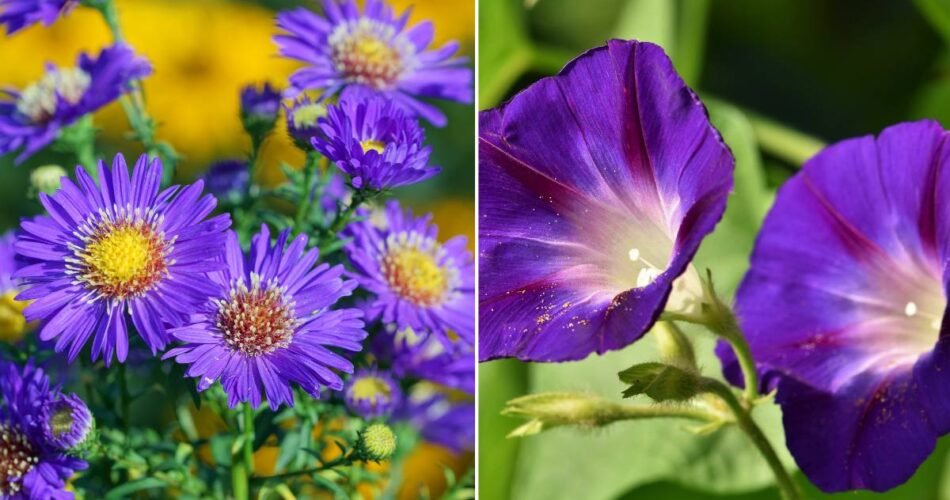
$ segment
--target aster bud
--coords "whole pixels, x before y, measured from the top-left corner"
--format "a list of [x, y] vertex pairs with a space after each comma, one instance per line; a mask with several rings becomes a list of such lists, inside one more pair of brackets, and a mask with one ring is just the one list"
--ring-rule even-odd
[[314, 102], [305, 96], [293, 103], [293, 105], [286, 108], [287, 130], [296, 145], [304, 151], [312, 151], [311, 138], [317, 135], [319, 118], [320, 119], [327, 115], [328, 110], [325, 102]]
[[263, 140], [265, 136], [273, 130], [280, 109], [281, 95], [279, 91], [268, 83], [264, 83], [262, 86], [248, 85], [242, 89], [240, 97], [241, 111], [240, 111], [242, 122], [246, 131], [257, 141]]
[[702, 392], [702, 377], [696, 372], [688, 368], [675, 366], [657, 362], [650, 362], [635, 365], [618, 373], [619, 377], [622, 382], [629, 384], [628, 388], [622, 392], [625, 399], [640, 394], [644, 394], [658, 402], [669, 401], [683, 401], [691, 398]]
[[95, 420], [85, 403], [76, 394], [66, 394], [47, 404], [42, 410], [42, 421], [46, 424], [44, 430], [45, 440], [51, 445], [73, 455], [80, 456], [88, 452], [95, 440]]
[[61, 178], [68, 175], [66, 171], [61, 166], [52, 164], [38, 167], [30, 173], [30, 178], [31, 186], [38, 192], [50, 194], [58, 190], [61, 184]]
[[380, 423], [372, 424], [360, 431], [354, 451], [357, 456], [366, 461], [381, 461], [389, 458], [394, 454], [397, 444], [397, 439], [391, 428], [384, 424]]

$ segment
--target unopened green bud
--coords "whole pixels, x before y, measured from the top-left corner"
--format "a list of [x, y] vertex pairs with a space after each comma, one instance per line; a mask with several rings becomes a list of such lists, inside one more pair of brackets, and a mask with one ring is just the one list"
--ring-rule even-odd
[[698, 371], [694, 349], [688, 337], [672, 322], [664, 321], [660, 321], [653, 327], [652, 334], [656, 340], [660, 352], [663, 358], [667, 363], [679, 366], [692, 371]]
[[36, 191], [48, 194], [52, 194], [60, 188], [62, 178], [68, 175], [64, 168], [58, 165], [45, 165], [37, 168], [30, 173], [30, 181], [32, 186]]
[[528, 422], [509, 433], [508, 437], [522, 437], [536, 434], [551, 428], [568, 425], [592, 428], [602, 426], [615, 420], [616, 404], [596, 396], [580, 393], [542, 393], [520, 397], [509, 401], [502, 411], [503, 415], [529, 418]]
[[396, 449], [397, 443], [397, 439], [391, 428], [384, 424], [380, 423], [376, 423], [370, 425], [361, 431], [358, 440], [356, 448], [358, 453], [368, 460], [378, 461], [387, 459], [393, 455]]

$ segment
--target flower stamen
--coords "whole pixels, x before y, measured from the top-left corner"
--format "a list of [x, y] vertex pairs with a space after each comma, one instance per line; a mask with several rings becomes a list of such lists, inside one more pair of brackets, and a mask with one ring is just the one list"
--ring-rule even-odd
[[251, 273], [251, 286], [247, 287], [243, 279], [233, 284], [228, 299], [215, 301], [218, 307], [216, 326], [223, 334], [228, 345], [250, 357], [260, 356], [290, 345], [297, 322], [294, 312], [294, 302], [286, 296], [286, 290], [279, 286], [275, 278], [263, 284], [259, 275]]

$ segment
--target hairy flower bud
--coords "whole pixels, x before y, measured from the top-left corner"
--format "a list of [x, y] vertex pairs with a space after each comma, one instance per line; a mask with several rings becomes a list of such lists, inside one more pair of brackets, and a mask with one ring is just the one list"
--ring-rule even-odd
[[360, 432], [356, 446], [356, 453], [365, 460], [379, 461], [390, 458], [395, 452], [397, 445], [397, 439], [391, 428], [384, 424], [380, 423], [376, 423], [368, 426]]
[[47, 165], [41, 166], [32, 171], [30, 175], [30, 180], [31, 186], [39, 192], [51, 194], [60, 188], [61, 182], [61, 178], [68, 175], [65, 169], [58, 165]]

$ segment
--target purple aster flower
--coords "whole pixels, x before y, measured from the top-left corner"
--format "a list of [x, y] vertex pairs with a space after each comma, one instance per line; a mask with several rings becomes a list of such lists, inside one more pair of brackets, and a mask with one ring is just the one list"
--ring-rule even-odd
[[436, 98], [472, 103], [472, 71], [466, 67], [467, 59], [452, 57], [459, 47], [455, 41], [429, 51], [434, 34], [433, 24], [427, 20], [407, 29], [408, 11], [396, 17], [392, 8], [379, 0], [366, 0], [362, 14], [355, 0], [323, 0], [324, 17], [302, 8], [280, 13], [277, 18], [277, 26], [288, 33], [274, 37], [281, 54], [310, 64], [291, 75], [291, 97], [305, 90], [318, 89], [331, 96], [341, 90], [343, 99], [372, 94], [383, 94], [413, 115], [419, 116], [440, 127], [446, 123], [446, 117], [433, 105], [424, 102], [419, 98]]
[[437, 227], [430, 223], [431, 215], [415, 218], [409, 210], [404, 211], [395, 200], [387, 203], [384, 214], [385, 227], [377, 227], [369, 219], [354, 223], [345, 230], [346, 238], [353, 238], [345, 247], [361, 286], [376, 296], [366, 305], [368, 319], [395, 324], [397, 329], [411, 328], [418, 331], [431, 331], [447, 342], [456, 335], [469, 345], [474, 345], [474, 265], [471, 255], [466, 248], [466, 239], [460, 235], [441, 244], [437, 239]]
[[318, 121], [327, 114], [327, 104], [323, 102], [315, 102], [307, 96], [301, 96], [290, 105], [284, 105], [288, 133], [298, 147], [305, 150], [311, 150], [311, 139], [318, 134]]
[[435, 390], [424, 384], [418, 384], [412, 397], [405, 410], [407, 421], [418, 430], [425, 441], [443, 446], [457, 453], [474, 450], [476, 433], [475, 426], [475, 403], [466, 398], [460, 398]]
[[4, 25], [7, 34], [11, 35], [20, 30], [38, 23], [42, 23], [46, 26], [50, 25], [61, 16], [69, 12], [79, 2], [75, 0], [0, 0], [0, 25]]
[[115, 157], [111, 170], [100, 160], [98, 170], [99, 185], [81, 168], [76, 169], [78, 184], [63, 177], [61, 189], [52, 195], [38, 195], [49, 215], [23, 220], [14, 249], [26, 261], [16, 275], [23, 280], [25, 290], [16, 299], [34, 301], [24, 310], [27, 320], [45, 320], [39, 332], [42, 341], [55, 339], [55, 351], [66, 352], [70, 362], [92, 338], [91, 359], [104, 358], [107, 366], [115, 355], [123, 363], [130, 350], [126, 317], [131, 317], [133, 325], [153, 353], [168, 343], [167, 326], [177, 326], [214, 290], [206, 275], [224, 266], [218, 260], [230, 221], [227, 213], [206, 220], [217, 204], [212, 195], [202, 195], [203, 181], [182, 188], [175, 186], [159, 191], [162, 168], [161, 160], [140, 156], [131, 175], [122, 154]]
[[344, 391], [345, 404], [349, 410], [365, 419], [371, 419], [388, 416], [401, 403], [401, 389], [391, 375], [384, 371], [360, 369], [347, 381]]
[[417, 333], [411, 329], [404, 329], [393, 336], [385, 335], [378, 336], [380, 342], [388, 343], [386, 357], [391, 358], [393, 372], [401, 378], [407, 377], [427, 380], [449, 388], [459, 390], [475, 395], [475, 357], [472, 347], [460, 341], [447, 343], [436, 335]]
[[343, 381], [335, 371], [353, 373], [353, 364], [333, 349], [358, 352], [366, 335], [361, 311], [349, 308], [331, 309], [342, 297], [349, 296], [356, 287], [356, 281], [342, 279], [343, 267], [317, 263], [319, 253], [317, 249], [305, 250], [308, 238], [301, 234], [288, 244], [290, 229], [281, 232], [272, 247], [267, 226], [262, 226], [261, 231], [253, 237], [250, 253], [244, 257], [236, 233], [231, 232], [226, 244], [226, 271], [212, 275], [214, 289], [188, 325], [172, 330], [171, 335], [183, 344], [170, 350], [164, 357], [189, 365], [186, 376], [199, 378], [198, 389], [203, 391], [220, 379], [232, 407], [243, 401], [259, 407], [264, 394], [272, 410], [283, 404], [293, 405], [292, 382], [317, 399], [322, 386], [335, 390], [343, 389]]
[[0, 154], [7, 154], [23, 148], [16, 161], [20, 163], [54, 140], [62, 128], [72, 124], [84, 115], [91, 113], [113, 101], [129, 90], [130, 81], [147, 76], [152, 69], [146, 60], [135, 55], [130, 47], [123, 45], [116, 45], [105, 49], [94, 59], [84, 53], [79, 56], [77, 67], [63, 69], [48, 64], [46, 73], [41, 80], [20, 91], [5, 90], [7, 97], [0, 100]]
[[349, 191], [343, 176], [333, 173], [331, 173], [327, 178], [325, 183], [321, 186], [319, 186], [322, 190], [319, 202], [322, 211], [326, 219], [331, 221], [336, 214], [342, 203], [349, 203]]
[[93, 429], [94, 420], [86, 404], [75, 394], [61, 395], [56, 399], [49, 402], [41, 408], [40, 418], [43, 423], [42, 431], [45, 441], [55, 448], [67, 451], [80, 447], [90, 435]]
[[276, 122], [281, 105], [281, 95], [279, 91], [266, 82], [262, 86], [248, 85], [242, 88], [240, 96], [240, 112], [243, 124], [246, 130], [255, 136], [264, 136], [272, 130]]
[[0, 341], [16, 342], [22, 339], [27, 329], [28, 324], [23, 314], [23, 310], [27, 306], [27, 302], [15, 300], [21, 289], [21, 282], [13, 277], [14, 273], [20, 268], [16, 260], [14, 248], [15, 235], [12, 231], [0, 236]]
[[372, 97], [364, 101], [342, 100], [339, 105], [329, 107], [327, 116], [319, 120], [321, 134], [311, 139], [313, 147], [351, 177], [352, 185], [358, 189], [382, 190], [420, 182], [438, 173], [441, 169], [427, 165], [431, 149], [423, 145], [425, 138], [423, 130], [413, 118], [408, 117], [393, 102], [380, 97]]
[[[887, 127], [877, 138], [869, 136], [843, 141], [828, 147], [809, 161], [781, 189], [757, 239], [750, 268], [737, 293], [737, 315], [748, 338], [755, 360], [778, 388], [777, 402], [782, 406], [787, 445], [802, 471], [825, 492], [856, 489], [887, 490], [906, 481], [933, 450], [938, 437], [950, 432], [950, 411], [945, 394], [950, 380], [950, 347], [946, 317], [946, 280], [950, 250], [950, 135], [932, 120]], [[742, 380], [731, 352], [722, 345], [719, 350], [729, 379], [739, 384]]]
[[501, 107], [483, 112], [480, 117], [480, 360], [509, 357], [535, 361], [567, 361], [622, 348], [641, 337], [665, 308], [685, 312], [697, 305], [702, 294], [698, 275], [690, 263], [700, 243], [721, 218], [732, 183], [733, 156], [709, 121], [702, 103], [677, 74], [660, 47], [647, 43], [614, 40], [571, 61], [557, 76], [539, 80]]
[[73, 495], [65, 490], [66, 482], [76, 471], [85, 469], [88, 465], [84, 461], [68, 455], [60, 448], [45, 440], [44, 426], [38, 418], [42, 413], [44, 406], [59, 395], [59, 391], [50, 387], [49, 381], [43, 370], [30, 362], [21, 369], [14, 364], [0, 361], [0, 453], [0, 497], [16, 500], [39, 499], [72, 499]]
[[210, 166], [207, 171], [202, 177], [204, 181], [207, 191], [216, 197], [222, 199], [230, 199], [241, 195], [245, 192], [250, 181], [250, 174], [247, 161], [236, 159], [227, 159], [215, 163]]

